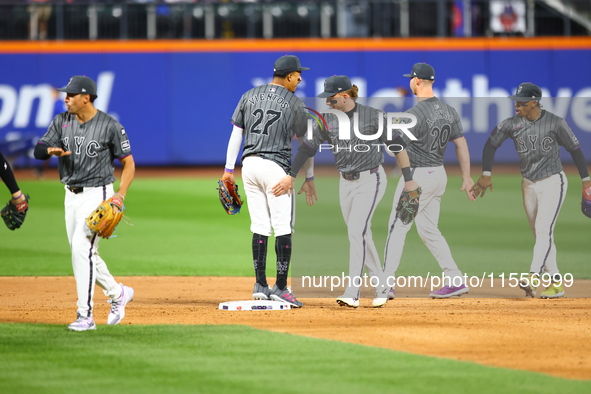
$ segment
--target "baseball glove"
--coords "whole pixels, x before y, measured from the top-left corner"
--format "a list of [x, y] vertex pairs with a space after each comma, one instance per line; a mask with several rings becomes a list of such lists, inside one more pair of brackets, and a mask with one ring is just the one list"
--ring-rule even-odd
[[120, 197], [116, 194], [99, 205], [96, 210], [91, 213], [86, 219], [86, 223], [90, 230], [103, 238], [110, 238], [112, 235], [123, 216], [123, 212], [125, 208]]
[[25, 201], [22, 202], [16, 205], [12, 204], [10, 199], [7, 204], [1, 211], [1, 215], [7, 227], [11, 230], [17, 229], [21, 227], [26, 217], [28, 211], [28, 207], [29, 195], [25, 195]]
[[591, 187], [589, 187], [584, 190], [583, 191], [583, 195], [581, 205], [581, 209], [583, 214], [588, 217], [591, 218]]
[[223, 208], [228, 214], [233, 215], [239, 213], [241, 207], [243, 203], [239, 194], [238, 193], [238, 186], [234, 183], [229, 181], [225, 181], [220, 179], [218, 182], [219, 187], [217, 189], [219, 193], [219, 198]]
[[402, 223], [406, 225], [412, 222], [416, 216], [418, 212], [419, 206], [419, 199], [423, 189], [419, 188], [409, 191], [403, 191], [400, 197], [396, 210], [397, 216], [401, 219]]

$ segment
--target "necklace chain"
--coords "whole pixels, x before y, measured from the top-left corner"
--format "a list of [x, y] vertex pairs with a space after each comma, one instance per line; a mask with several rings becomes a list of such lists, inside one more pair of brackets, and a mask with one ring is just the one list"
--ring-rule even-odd
[[540, 109], [540, 112], [538, 116], [535, 118], [537, 119], [531, 120], [532, 123], [535, 122], [541, 117], [542, 112]]

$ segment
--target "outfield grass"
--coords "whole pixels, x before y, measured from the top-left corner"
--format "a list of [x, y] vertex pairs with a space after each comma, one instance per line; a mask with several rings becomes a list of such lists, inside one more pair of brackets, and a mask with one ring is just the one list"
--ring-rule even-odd
[[[100, 326], [96, 332], [71, 333], [63, 326], [15, 324], [0, 324], [0, 393], [124, 392], [137, 393], [235, 393], [266, 392], [299, 393], [306, 392], [487, 393], [510, 392], [530, 393], [549, 392], [581, 393], [591, 391], [589, 383], [430, 357], [418, 356], [382, 349], [262, 331], [240, 326]], [[206, 179], [135, 179], [126, 201], [127, 212], [134, 226], [121, 224], [117, 230], [117, 238], [101, 242], [101, 253], [115, 276], [146, 275], [252, 276], [248, 211], [231, 217], [223, 213], [216, 195], [216, 179]], [[459, 189], [459, 177], [450, 177], [441, 215], [441, 228], [460, 267], [470, 275], [487, 271], [519, 272], [528, 268], [533, 241], [521, 204], [519, 177], [495, 177], [495, 191], [476, 203], [470, 203]], [[33, 275], [38, 276], [71, 275], [70, 256], [63, 219], [63, 188], [57, 180], [19, 182], [21, 188], [32, 196], [30, 212], [24, 227], [14, 232], [4, 229], [1, 238], [0, 276]], [[318, 177], [319, 203], [310, 209], [299, 198], [294, 247], [294, 271], [321, 271], [346, 264], [348, 252], [345, 227], [339, 212], [337, 178]], [[556, 229], [560, 267], [578, 278], [591, 278], [591, 269], [587, 264], [586, 223], [578, 208], [578, 179], [574, 178]], [[409, 233], [399, 274], [404, 275], [439, 271], [436, 262], [413, 230]], [[374, 237], [379, 251], [383, 249], [386, 228], [396, 181], [391, 178], [387, 192], [374, 217]], [[273, 264], [269, 264], [269, 276], [274, 275]]]
[[[126, 200], [127, 212], [133, 225], [119, 224], [117, 238], [101, 241], [101, 253], [115, 275], [252, 276], [248, 210], [233, 216], [224, 214], [217, 198], [216, 179], [135, 179]], [[460, 190], [460, 178], [451, 176], [443, 199], [440, 227], [461, 270], [468, 274], [526, 272], [529, 268], [534, 240], [522, 207], [520, 176], [495, 176], [495, 192], [488, 192], [485, 198], [473, 203]], [[71, 275], [70, 257], [63, 216], [63, 188], [57, 180], [20, 182], [22, 189], [31, 195], [31, 209], [24, 227], [12, 233], [5, 229], [0, 240], [3, 257], [0, 267], [0, 275]], [[333, 177], [317, 177], [319, 200], [314, 207], [307, 207], [302, 196], [298, 197], [296, 232], [294, 236], [293, 273], [311, 275], [330, 274], [347, 266], [348, 248], [347, 236], [338, 201], [338, 179]], [[580, 212], [580, 179], [571, 175], [569, 191], [555, 230], [559, 265], [563, 273], [572, 273], [576, 279], [591, 278], [587, 247], [588, 220]], [[413, 229], [409, 231], [398, 275], [440, 274], [437, 263]], [[384, 246], [387, 224], [397, 179], [390, 179], [387, 191], [374, 216], [373, 228], [374, 240], [381, 254]]]
[[534, 373], [482, 366], [472, 363], [446, 360], [363, 346], [264, 331], [242, 326], [100, 326], [97, 331], [81, 333], [67, 332], [64, 326], [12, 324], [0, 324], [0, 387], [3, 393], [58, 393], [73, 392], [96, 393], [369, 393], [535, 393], [548, 392], [577, 393], [590, 392], [591, 383], [557, 378]]

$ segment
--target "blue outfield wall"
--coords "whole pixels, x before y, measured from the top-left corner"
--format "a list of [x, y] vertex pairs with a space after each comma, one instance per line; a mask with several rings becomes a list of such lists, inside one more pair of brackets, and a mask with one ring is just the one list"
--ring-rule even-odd
[[[54, 114], [64, 110], [63, 101], [55, 99], [53, 87], [63, 87], [72, 75], [85, 74], [97, 80], [99, 98], [95, 104], [120, 120], [130, 136], [133, 153], [138, 165], [224, 165], [227, 141], [231, 131], [230, 118], [242, 93], [254, 86], [270, 82], [274, 60], [285, 52], [206, 52], [49, 54], [0, 54], [0, 140], [14, 138], [19, 135], [43, 135]], [[591, 157], [591, 73], [587, 70], [591, 60], [590, 50], [477, 50], [408, 51], [294, 52], [310, 70], [305, 72], [297, 94], [303, 97], [313, 97], [321, 90], [324, 78], [337, 74], [347, 74], [360, 88], [360, 96], [369, 97], [369, 103], [388, 111], [405, 111], [412, 100], [399, 100], [399, 87], [408, 88], [408, 79], [403, 77], [415, 62], [427, 62], [435, 67], [437, 75], [435, 86], [437, 96], [447, 98], [460, 111], [473, 162], [480, 162], [483, 144], [498, 121], [512, 115], [513, 103], [507, 98], [522, 81], [533, 82], [541, 86], [546, 97], [542, 102], [545, 108], [565, 118], [579, 139], [587, 158]], [[497, 162], [517, 162], [517, 154], [509, 140], [497, 153]], [[333, 162], [330, 153], [324, 152], [318, 156], [318, 162]], [[453, 144], [447, 151], [448, 162], [455, 162]], [[570, 155], [563, 153], [564, 161], [571, 162]], [[318, 101], [318, 110], [324, 106]]]

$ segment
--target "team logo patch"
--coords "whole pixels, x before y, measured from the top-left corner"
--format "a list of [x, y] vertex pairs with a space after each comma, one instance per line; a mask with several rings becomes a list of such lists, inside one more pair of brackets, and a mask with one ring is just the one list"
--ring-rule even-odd
[[121, 145], [122, 150], [130, 150], [130, 145], [129, 141], [123, 141], [122, 140]]
[[126, 133], [125, 129], [121, 129], [122, 136], [123, 135], [127, 134]]

